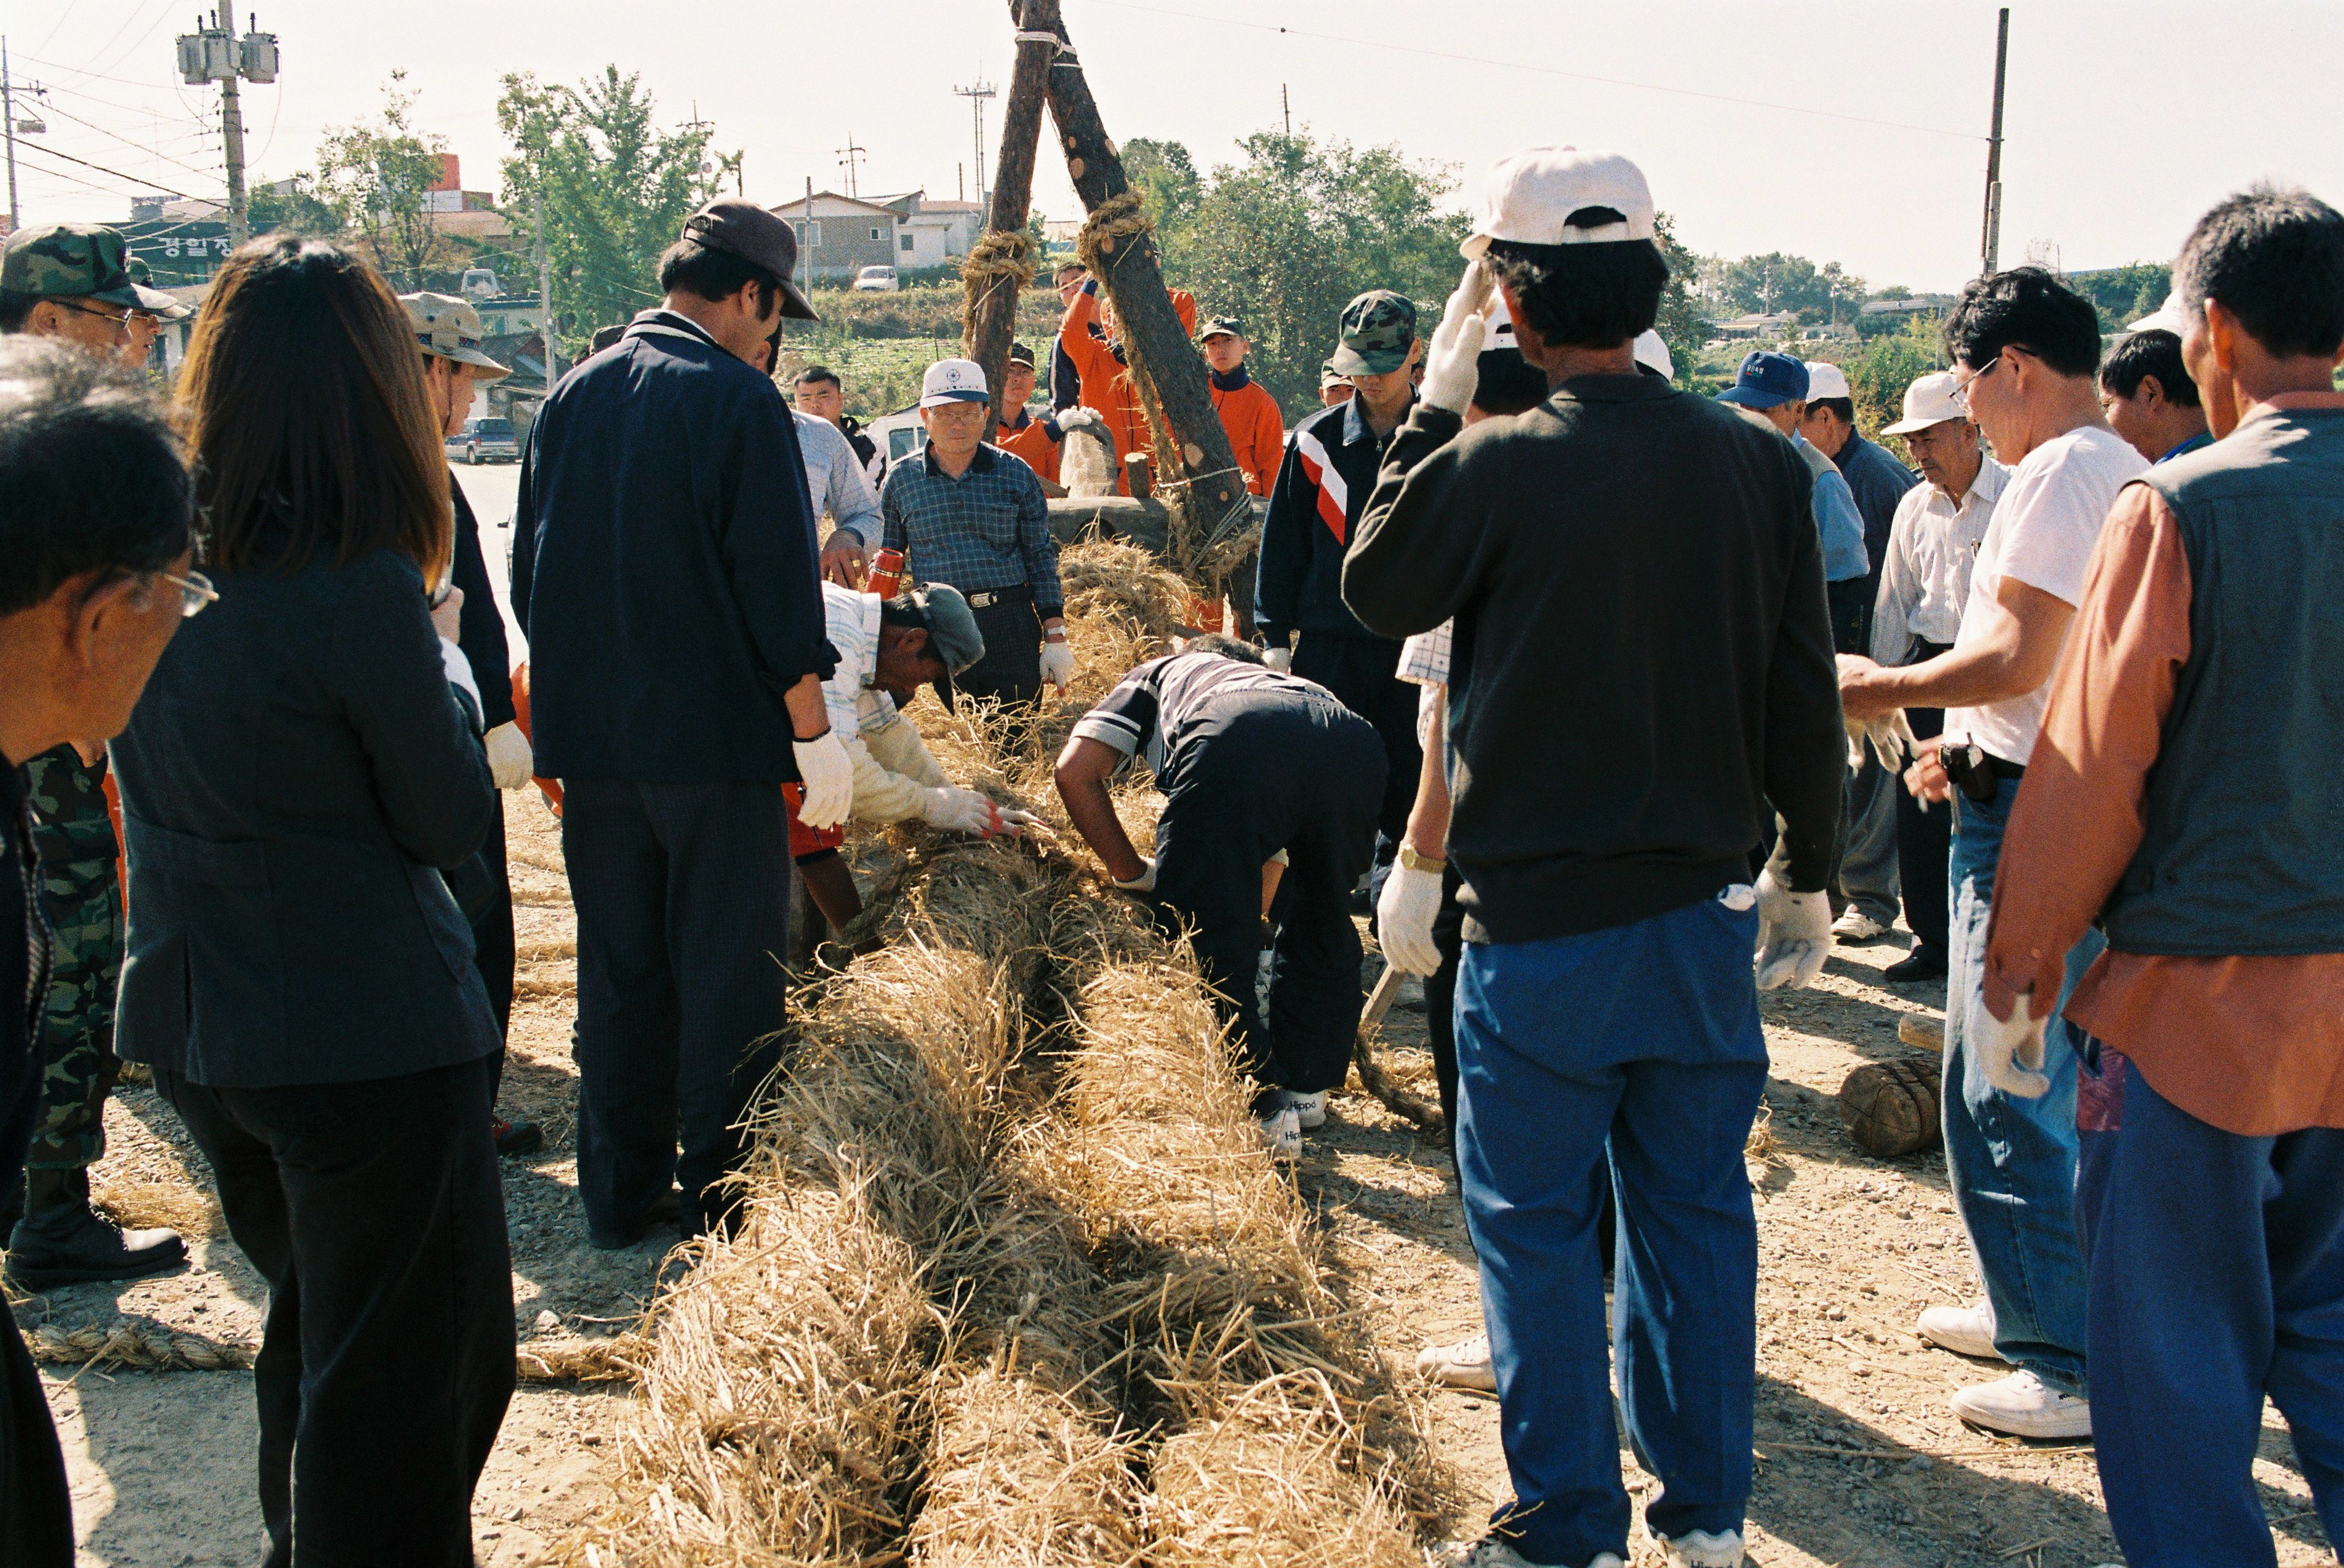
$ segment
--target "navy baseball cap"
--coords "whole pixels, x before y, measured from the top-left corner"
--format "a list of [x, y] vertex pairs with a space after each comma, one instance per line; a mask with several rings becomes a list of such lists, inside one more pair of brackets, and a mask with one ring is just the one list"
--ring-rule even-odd
[[1796, 358], [1781, 352], [1759, 350], [1749, 353], [1740, 364], [1735, 385], [1719, 395], [1718, 400], [1754, 409], [1767, 409], [1807, 398], [1810, 376], [1805, 364]]

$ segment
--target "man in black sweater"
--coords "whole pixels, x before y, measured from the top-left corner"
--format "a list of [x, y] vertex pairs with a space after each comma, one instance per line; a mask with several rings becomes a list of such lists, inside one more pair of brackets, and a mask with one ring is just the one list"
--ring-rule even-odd
[[[1652, 323], [1666, 277], [1643, 176], [1618, 156], [1538, 147], [1494, 169], [1466, 276], [1435, 338], [1422, 400], [1395, 437], [1344, 564], [1343, 597], [1370, 631], [1400, 637], [1455, 618], [1450, 730], [1454, 799], [1449, 839], [1468, 909], [1455, 1016], [1460, 1087], [1459, 1167], [1476, 1250], [1515, 1500], [1458, 1560], [1488, 1568], [1626, 1559], [1629, 1511], [1613, 1433], [1596, 1213], [1607, 1139], [1622, 1210], [1615, 1300], [1621, 1399], [1640, 1461], [1663, 1483], [1645, 1519], [1672, 1564], [1738, 1565], [1750, 1474], [1756, 1232], [1741, 1153], [1767, 1071], [1751, 963], [1759, 986], [1812, 980], [1830, 946], [1824, 883], [1839, 810], [1844, 744], [1808, 470], [1783, 440], [1634, 368], [1632, 341]], [[1521, 349], [1555, 389], [1539, 408], [1460, 431], [1491, 281], [1503, 290]], [[1783, 818], [1780, 867], [1746, 886], [1751, 853], [1773, 814]]]

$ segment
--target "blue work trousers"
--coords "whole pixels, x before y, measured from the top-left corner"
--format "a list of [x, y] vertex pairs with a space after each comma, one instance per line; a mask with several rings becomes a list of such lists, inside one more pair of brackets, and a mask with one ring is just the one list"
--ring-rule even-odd
[[2058, 1014], [2083, 972], [2107, 945], [2093, 930], [2068, 954], [2066, 983], [2046, 1029], [2044, 1067], [2053, 1087], [2038, 1099], [2010, 1096], [1992, 1086], [1967, 1044], [1973, 1019], [1984, 1017], [1984, 969], [1995, 871], [2018, 781], [2002, 780], [1995, 801], [1980, 803], [1956, 792], [1949, 873], [1951, 914], [1941, 1110], [1950, 1183], [1994, 1313], [1997, 1352], [2062, 1392], [2086, 1392], [2085, 1273], [2075, 1227], [2076, 1033]]
[[2327, 1540], [2344, 1541], [2344, 1131], [2319, 1128], [2268, 1138], [2229, 1134], [2166, 1101], [2128, 1058], [2086, 1036], [2078, 1106], [2081, 1149], [2076, 1209], [2090, 1270], [2088, 1332], [2096, 1457], [2112, 1530], [2132, 1568], [2245, 1568], [2276, 1563], [2272, 1535], [2252, 1472], [2267, 1394], [2285, 1416]]
[[1743, 1150], [1768, 1069], [1751, 970], [1757, 916], [1707, 900], [1632, 924], [1571, 937], [1507, 945], [1467, 944], [1461, 961], [1455, 1012], [1460, 1078], [1459, 1170], [1478, 1259], [1513, 1497], [1494, 1522], [1529, 1562], [1580, 1568], [1604, 1551], [1626, 1557], [1631, 1502], [1622, 1483], [1608, 1372], [1602, 1260], [1596, 1239], [1607, 1139], [1620, 1215], [1612, 1345], [1628, 1431], [1639, 1461], [1663, 1486], [1645, 1515], [1659, 1534], [1741, 1530], [1751, 1484], [1756, 1234]]

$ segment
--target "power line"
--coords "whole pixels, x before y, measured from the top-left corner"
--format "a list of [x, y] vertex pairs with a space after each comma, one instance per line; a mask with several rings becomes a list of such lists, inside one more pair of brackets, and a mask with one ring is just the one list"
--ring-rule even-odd
[[1859, 116], [1829, 110], [1653, 83], [1570, 71], [1521, 60], [1468, 55], [1389, 41], [1227, 17], [1126, 0], [1093, 0], [1096, 4], [1116, 8], [1318, 41], [1339, 43], [1483, 66], [1505, 68], [1596, 84], [1649, 91], [1715, 102], [1975, 141], [1985, 140], [1975, 133]]
[[146, 178], [56, 151], [47, 147], [28, 144], [19, 147], [19, 153], [33, 152], [44, 157], [58, 158], [138, 186], [184, 199], [209, 201], [216, 198], [206, 197], [196, 197]]
[[216, 171], [211, 168], [204, 168], [187, 164], [161, 151], [158, 147], [151, 147], [131, 140], [104, 126], [51, 105], [49, 110], [61, 117], [96, 131], [136, 151], [145, 153], [192, 173], [205, 176]]

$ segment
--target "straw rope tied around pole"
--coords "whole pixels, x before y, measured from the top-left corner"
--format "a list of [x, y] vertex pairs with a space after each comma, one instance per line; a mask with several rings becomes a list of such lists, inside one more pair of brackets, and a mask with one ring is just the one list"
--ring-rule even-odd
[[989, 229], [976, 240], [960, 265], [965, 291], [964, 323], [964, 348], [973, 358], [976, 350], [975, 338], [981, 303], [1006, 278], [1015, 289], [1031, 285], [1037, 268], [1031, 235], [1022, 230], [1008, 232]]

